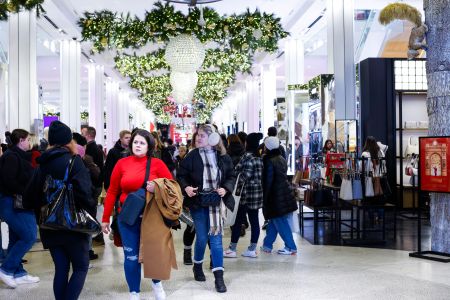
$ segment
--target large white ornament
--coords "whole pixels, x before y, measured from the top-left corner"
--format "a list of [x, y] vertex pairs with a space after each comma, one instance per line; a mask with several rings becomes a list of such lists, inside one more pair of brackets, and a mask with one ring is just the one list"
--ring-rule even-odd
[[188, 72], [196, 72], [202, 66], [205, 56], [205, 49], [203, 45], [195, 36], [185, 34], [181, 34], [173, 38], [172, 38], [166, 48], [165, 55], [165, 59], [170, 66], [172, 71], [189, 73]]
[[187, 73], [179, 72], [172, 72], [170, 75], [170, 83], [172, 87], [172, 96], [176, 102], [182, 104], [190, 102], [193, 98], [196, 86], [198, 82], [198, 76], [196, 72]]

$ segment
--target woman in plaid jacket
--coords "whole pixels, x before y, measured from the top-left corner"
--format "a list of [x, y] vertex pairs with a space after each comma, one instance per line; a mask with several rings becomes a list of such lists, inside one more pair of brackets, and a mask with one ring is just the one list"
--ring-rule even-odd
[[259, 210], [263, 205], [263, 194], [262, 181], [263, 163], [261, 158], [256, 153], [259, 145], [259, 141], [263, 138], [261, 133], [252, 133], [248, 135], [246, 142], [246, 152], [238, 163], [235, 168], [235, 173], [239, 175], [238, 189], [242, 189], [241, 199], [236, 218], [235, 224], [232, 228], [231, 242], [229, 248], [224, 251], [224, 257], [233, 258], [237, 257], [236, 248], [240, 236], [241, 226], [248, 213], [251, 228], [251, 244], [241, 256], [255, 258], [257, 258], [256, 247], [260, 233], [259, 218]]

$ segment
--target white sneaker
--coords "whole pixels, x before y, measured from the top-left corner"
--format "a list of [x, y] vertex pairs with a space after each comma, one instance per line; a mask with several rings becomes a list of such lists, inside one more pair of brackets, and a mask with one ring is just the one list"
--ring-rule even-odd
[[241, 254], [243, 257], [256, 258], [257, 258], [257, 254], [256, 251], [252, 251], [247, 249], [246, 251]]
[[165, 300], [166, 298], [166, 294], [164, 290], [161, 282], [155, 283], [152, 280], [152, 286], [155, 297], [156, 300]]
[[16, 288], [17, 286], [17, 285], [16, 281], [12, 275], [8, 275], [0, 271], [0, 278], [5, 284], [11, 288]]
[[130, 300], [140, 300], [140, 294], [135, 292], [131, 292], [130, 295]]
[[93, 264], [90, 263], [88, 267], [88, 269], [92, 269], [93, 268]]
[[223, 257], [230, 258], [236, 258], [237, 256], [237, 255], [236, 251], [234, 251], [228, 248], [228, 249], [223, 252]]
[[36, 283], [40, 282], [40, 278], [35, 276], [27, 275], [17, 278], [15, 278], [15, 281], [17, 285], [25, 284], [29, 284]]

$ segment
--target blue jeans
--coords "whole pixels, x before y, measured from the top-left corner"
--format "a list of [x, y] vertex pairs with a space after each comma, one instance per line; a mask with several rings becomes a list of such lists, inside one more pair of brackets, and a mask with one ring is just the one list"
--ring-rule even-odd
[[[129, 287], [129, 291], [138, 293], [140, 292], [141, 274], [141, 265], [139, 262], [139, 258], [140, 238], [142, 217], [139, 217], [135, 224], [131, 226], [122, 222], [118, 221], [118, 226], [122, 241], [124, 253], [124, 268], [126, 280]], [[153, 279], [152, 282], [157, 283], [161, 281]]]
[[195, 209], [191, 209], [191, 215], [193, 219], [196, 233], [196, 239], [194, 249], [194, 263], [202, 263], [204, 258], [205, 251], [208, 240], [209, 240], [210, 244], [213, 269], [222, 268], [223, 270], [223, 255], [222, 234], [214, 235], [209, 235], [210, 224], [209, 217], [209, 208], [205, 207]]
[[9, 244], [6, 257], [4, 259], [0, 269], [5, 274], [14, 276], [16, 278], [27, 275], [27, 273], [24, 269], [21, 261], [25, 254], [31, 249], [37, 238], [37, 225], [35, 215], [33, 211], [17, 210], [13, 208], [13, 198], [9, 196], [0, 195], [0, 218], [9, 225]]
[[288, 218], [290, 214], [288, 214], [281, 217], [270, 219], [267, 226], [266, 231], [266, 237], [264, 238], [263, 247], [267, 250], [272, 250], [273, 245], [279, 233], [285, 244], [285, 248], [295, 251], [297, 250], [296, 246], [294, 241], [292, 232], [288, 222]]
[[[83, 288], [88, 271], [89, 265], [89, 243], [85, 240], [80, 240], [79, 242], [69, 245], [64, 245], [56, 247], [50, 247], [50, 253], [55, 265], [55, 271], [53, 283], [53, 287], [55, 298], [57, 300], [77, 300]], [[69, 281], [70, 264], [72, 264], [72, 274]]]

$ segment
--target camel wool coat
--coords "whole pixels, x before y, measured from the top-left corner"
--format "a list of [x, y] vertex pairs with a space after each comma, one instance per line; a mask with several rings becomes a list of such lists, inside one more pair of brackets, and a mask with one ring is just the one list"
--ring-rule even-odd
[[147, 193], [146, 200], [146, 204], [143, 215], [141, 227], [140, 248], [139, 261], [144, 265], [144, 277], [153, 279], [164, 280], [170, 279], [171, 268], [177, 269], [176, 257], [171, 230], [164, 222], [163, 216], [170, 220], [177, 220], [182, 211], [182, 193], [180, 187], [176, 181], [164, 178], [154, 179], [155, 189], [154, 193]]

